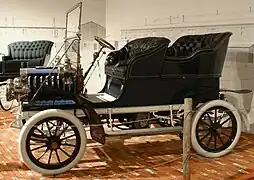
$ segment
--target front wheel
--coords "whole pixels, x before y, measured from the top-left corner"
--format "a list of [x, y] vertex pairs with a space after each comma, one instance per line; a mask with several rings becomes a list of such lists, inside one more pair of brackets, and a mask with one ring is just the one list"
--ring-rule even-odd
[[221, 100], [214, 100], [204, 104], [198, 109], [193, 118], [193, 122], [191, 132], [191, 139], [192, 145], [195, 151], [203, 156], [208, 157], [220, 157], [228, 153], [233, 150], [237, 143], [240, 137], [241, 131], [241, 119], [239, 114], [236, 108], [232, 105], [225, 101]]
[[77, 164], [83, 157], [86, 147], [86, 134], [82, 125], [78, 118], [70, 114], [58, 109], [51, 109], [49, 110], [41, 111], [30, 118], [23, 127], [20, 134], [19, 139], [19, 149], [20, 155], [24, 163], [32, 170], [41, 174], [46, 175], [50, 175], [63, 173], [69, 170]]

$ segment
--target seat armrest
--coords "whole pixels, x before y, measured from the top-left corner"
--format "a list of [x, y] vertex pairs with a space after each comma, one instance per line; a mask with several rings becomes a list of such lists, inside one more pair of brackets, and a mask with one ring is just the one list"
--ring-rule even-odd
[[40, 65], [46, 67], [48, 66], [50, 62], [51, 54], [46, 54], [44, 61], [45, 62], [41, 61], [44, 62]]

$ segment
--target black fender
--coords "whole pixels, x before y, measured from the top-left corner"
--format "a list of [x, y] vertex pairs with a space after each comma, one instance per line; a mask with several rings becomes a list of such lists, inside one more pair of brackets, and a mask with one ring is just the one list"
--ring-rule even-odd
[[74, 94], [73, 92], [67, 91], [62, 90], [57, 88], [51, 87], [43, 87], [43, 89], [40, 94], [46, 97], [52, 96], [53, 95], [55, 97], [60, 97], [64, 99], [66, 99], [73, 100], [78, 106], [78, 108], [82, 109], [84, 113], [88, 118], [90, 127], [90, 133], [93, 140], [102, 144], [105, 144], [106, 140], [105, 136], [106, 137], [105, 131], [102, 124], [101, 119], [96, 112], [93, 107], [93, 104], [86, 99], [82, 95], [78, 94]]

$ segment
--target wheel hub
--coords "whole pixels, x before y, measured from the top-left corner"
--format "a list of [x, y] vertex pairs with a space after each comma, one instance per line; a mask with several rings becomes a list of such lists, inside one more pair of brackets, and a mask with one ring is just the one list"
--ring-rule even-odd
[[49, 140], [48, 144], [48, 148], [54, 150], [59, 149], [61, 144], [60, 138], [58, 137], [51, 137]]
[[211, 125], [213, 131], [216, 131], [221, 128], [221, 127], [220, 123], [216, 123], [218, 122], [214, 123]]
[[56, 142], [52, 142], [50, 146], [51, 146], [51, 149], [55, 150], [59, 148], [59, 144]]

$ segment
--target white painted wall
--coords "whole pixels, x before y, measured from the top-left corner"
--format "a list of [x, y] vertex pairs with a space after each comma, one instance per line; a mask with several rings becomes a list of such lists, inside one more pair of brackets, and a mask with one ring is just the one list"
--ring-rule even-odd
[[105, 27], [105, 0], [7, 0], [9, 1], [4, 0], [0, 0], [0, 26], [5, 25], [26, 26], [53, 26], [53, 18], [57, 19], [56, 20], [56, 26], [65, 26], [65, 12], [77, 3], [81, 1], [83, 2], [83, 7], [82, 22], [94, 21]]
[[183, 0], [179, 1], [171, 0], [127, 0], [106, 0], [106, 21], [107, 35], [112, 39], [118, 39], [120, 36], [120, 30], [132, 27], [139, 27], [145, 24], [147, 18], [147, 24], [168, 24], [170, 16], [172, 17], [172, 26], [176, 26], [178, 24], [182, 22], [182, 16], [185, 16], [185, 24], [189, 24], [193, 25], [203, 23], [203, 24], [212, 23], [219, 24], [217, 23], [232, 22], [240, 22], [253, 21], [253, 14], [245, 14], [250, 11], [251, 6], [254, 13], [254, 0], [231, 1], [233, 0], [212, 0], [214, 1], [206, 0]]
[[65, 15], [67, 11], [76, 4], [81, 1], [83, 2], [82, 17], [82, 23], [93, 21], [105, 27], [105, 0], [41, 0], [37, 1], [29, 0], [0, 0], [0, 52], [7, 53], [7, 45], [12, 42], [22, 40], [30, 40], [47, 39], [52, 41], [56, 43], [52, 50], [52, 54], [54, 54], [63, 42], [64, 34], [64, 30], [60, 29], [56, 29], [57, 33], [51, 29], [24, 29], [6, 28], [9, 27], [65, 27]]

